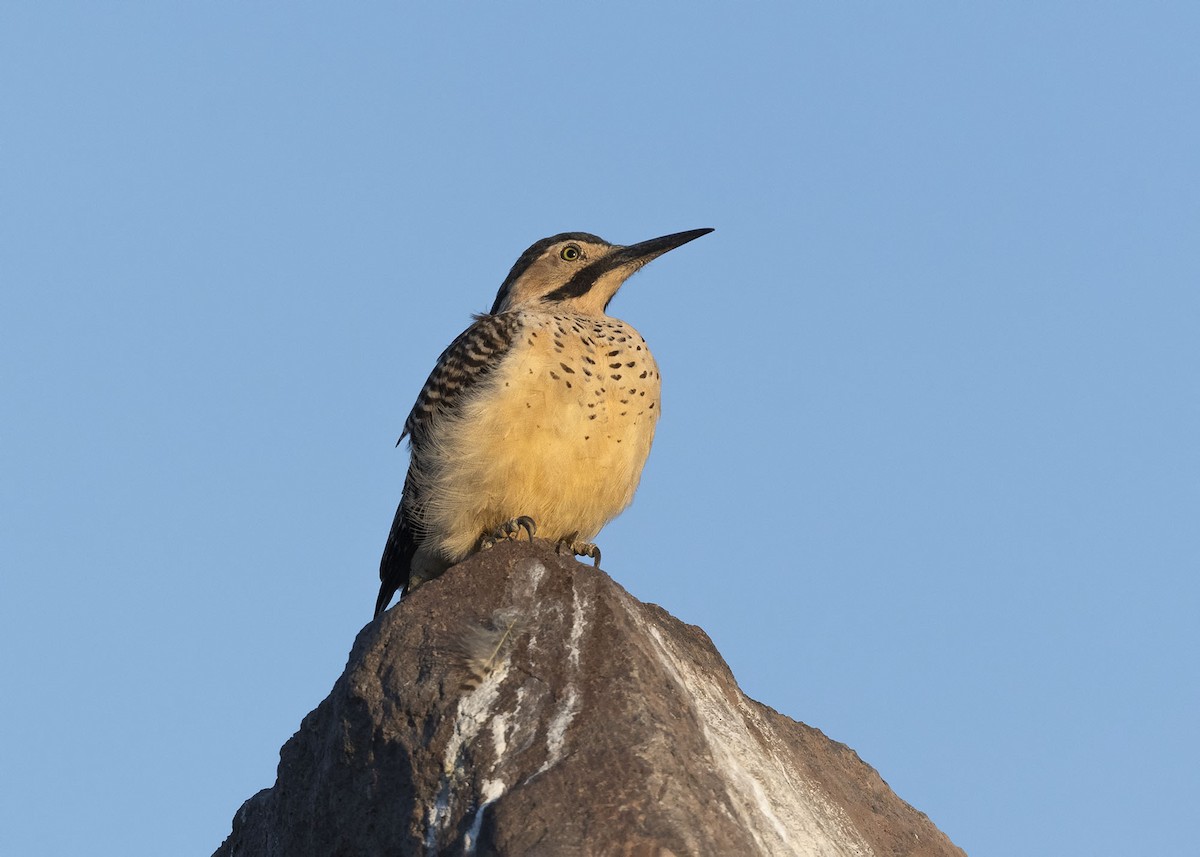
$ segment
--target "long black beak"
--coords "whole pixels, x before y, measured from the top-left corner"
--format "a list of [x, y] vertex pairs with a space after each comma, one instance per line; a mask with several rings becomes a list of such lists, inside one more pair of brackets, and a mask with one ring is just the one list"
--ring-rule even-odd
[[714, 231], [712, 228], [702, 228], [668, 235], [641, 242], [621, 248], [614, 256], [619, 257], [621, 263], [637, 263], [639, 267], [669, 251]]

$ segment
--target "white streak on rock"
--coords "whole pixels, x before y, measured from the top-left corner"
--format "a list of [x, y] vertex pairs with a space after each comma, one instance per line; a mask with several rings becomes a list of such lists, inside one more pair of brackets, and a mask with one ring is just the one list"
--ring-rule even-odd
[[[443, 773], [437, 798], [429, 810], [425, 846], [429, 855], [437, 853], [439, 838], [450, 821], [453, 798], [462, 776], [462, 757], [464, 749], [474, 741], [484, 726], [489, 724], [494, 752], [493, 773], [502, 766], [508, 747], [510, 730], [521, 723], [523, 703], [526, 695], [524, 686], [518, 688], [514, 711], [497, 712], [493, 710], [503, 683], [509, 672], [511, 660], [507, 653], [478, 686], [460, 698], [455, 716], [454, 731], [447, 745], [443, 761]], [[547, 571], [545, 565], [535, 560], [527, 560], [517, 568], [524, 574], [515, 575], [510, 583], [509, 598], [516, 608], [527, 604], [530, 610], [536, 605], [537, 590]], [[481, 788], [481, 801], [466, 839], [467, 853], [474, 853], [486, 807], [503, 795], [506, 786], [502, 779], [485, 779]], [[564, 732], [578, 708], [575, 691], [572, 687], [565, 705], [556, 714], [549, 731], [547, 742], [555, 762], [561, 752]], [[573, 665], [578, 668], [582, 618], [577, 616], [572, 631]]]
[[580, 647], [586, 620], [585, 612], [590, 608], [590, 603], [580, 597], [577, 587], [573, 583], [572, 592], [573, 599], [572, 606], [572, 627], [568, 643], [568, 660], [573, 672], [577, 672], [580, 665]]
[[471, 827], [465, 836], [464, 853], [468, 857], [475, 854], [486, 809], [503, 795], [506, 789], [505, 784], [500, 780], [486, 779], [483, 783], [481, 793], [482, 801], [476, 811]]
[[460, 697], [455, 716], [454, 731], [447, 745], [443, 760], [443, 773], [437, 799], [429, 811], [425, 844], [428, 854], [436, 853], [439, 834], [449, 819], [451, 800], [461, 768], [462, 750], [473, 741], [483, 726], [489, 719], [501, 686], [509, 671], [510, 659], [506, 656], [493, 670], [478, 687]]
[[548, 770], [560, 761], [565, 743], [566, 731], [573, 720], [579, 709], [578, 700], [578, 694], [574, 686], [569, 686], [563, 704], [559, 707], [547, 728], [547, 743], [548, 757], [537, 773]]
[[548, 770], [560, 761], [566, 739], [566, 732], [579, 710], [579, 692], [575, 683], [580, 668], [581, 644], [591, 604], [586, 598], [581, 597], [577, 586], [573, 582], [572, 591], [572, 625], [567, 645], [568, 649], [566, 689], [562, 702], [556, 710], [547, 727], [547, 758], [534, 776]]
[[507, 733], [509, 714], [507, 712], [496, 715], [491, 722], [491, 729], [494, 749], [495, 763], [498, 765], [502, 759], [507, 749]]
[[[713, 760], [724, 779], [729, 800], [742, 827], [754, 838], [761, 854], [806, 857], [870, 857], [872, 853], [840, 806], [786, 765], [754, 735], [770, 736], [773, 730], [745, 702], [739, 693], [736, 703], [730, 700], [723, 687], [681, 655], [655, 625], [645, 621], [636, 607], [631, 609], [632, 617], [646, 628], [658, 647], [660, 661], [692, 703]], [[748, 721], [756, 727], [752, 733]]]
[[546, 571], [546, 567], [540, 562], [536, 561], [532, 561], [527, 569], [532, 583], [532, 594], [536, 594], [537, 589]]
[[[526, 606], [531, 616], [537, 606], [537, 591], [540, 584], [547, 571], [546, 566], [537, 560], [527, 559], [518, 564], [516, 571], [525, 573], [515, 575], [508, 588], [509, 601]], [[536, 632], [531, 632], [528, 645], [531, 651], [535, 648], [537, 641]]]

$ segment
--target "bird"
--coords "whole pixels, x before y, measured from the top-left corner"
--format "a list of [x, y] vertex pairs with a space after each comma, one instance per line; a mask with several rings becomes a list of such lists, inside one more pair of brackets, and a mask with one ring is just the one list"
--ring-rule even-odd
[[705, 228], [675, 233], [629, 245], [616, 245], [588, 232], [565, 232], [536, 241], [520, 255], [499, 288], [490, 312], [473, 316], [473, 323], [442, 352], [412, 407], [397, 444], [409, 440], [410, 461], [400, 500], [381, 558], [376, 618], [386, 610], [397, 590], [402, 597], [477, 551], [522, 534], [553, 540], [561, 550], [599, 562], [600, 552], [593, 541], [603, 527], [631, 503], [649, 453], [660, 409], [660, 372], [645, 339], [631, 325], [606, 313], [610, 302], [629, 277], [655, 258], [713, 231]]

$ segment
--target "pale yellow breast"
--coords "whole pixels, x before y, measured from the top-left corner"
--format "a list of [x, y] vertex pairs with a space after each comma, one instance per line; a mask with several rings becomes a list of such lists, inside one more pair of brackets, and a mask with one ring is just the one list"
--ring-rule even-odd
[[428, 456], [426, 526], [447, 559], [457, 562], [473, 549], [481, 533], [515, 517], [526, 514], [536, 521], [540, 538], [592, 540], [603, 526], [631, 502], [652, 442], [659, 409], [660, 381], [657, 367], [642, 336], [620, 320], [533, 315], [485, 391], [439, 429], [434, 454]]

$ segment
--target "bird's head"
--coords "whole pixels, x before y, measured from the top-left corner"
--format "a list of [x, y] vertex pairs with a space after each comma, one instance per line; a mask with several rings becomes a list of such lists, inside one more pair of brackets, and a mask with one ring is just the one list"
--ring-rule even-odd
[[491, 315], [517, 309], [552, 309], [556, 307], [586, 315], [603, 315], [608, 304], [626, 279], [643, 266], [660, 255], [714, 230], [706, 228], [672, 234], [626, 246], [611, 244], [595, 235], [581, 232], [563, 233], [540, 240], [527, 249], [518, 259], [498, 292]]

